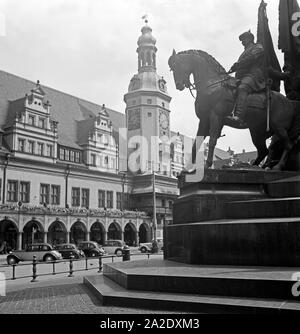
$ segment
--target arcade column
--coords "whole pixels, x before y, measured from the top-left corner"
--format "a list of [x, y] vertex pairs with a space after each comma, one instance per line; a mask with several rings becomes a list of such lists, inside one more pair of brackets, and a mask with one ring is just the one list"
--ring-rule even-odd
[[17, 250], [22, 250], [22, 244], [23, 232], [18, 232], [17, 245]]

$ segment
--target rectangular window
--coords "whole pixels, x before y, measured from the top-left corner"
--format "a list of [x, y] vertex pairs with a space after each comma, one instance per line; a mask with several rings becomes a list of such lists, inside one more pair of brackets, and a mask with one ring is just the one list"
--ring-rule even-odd
[[18, 183], [19, 182], [15, 181], [8, 180], [7, 189], [7, 201], [10, 202], [16, 202], [18, 201], [17, 194]]
[[72, 188], [72, 206], [75, 207], [79, 207], [80, 205], [80, 188]]
[[52, 157], [53, 157], [53, 145], [47, 145], [47, 156]]
[[35, 154], [35, 143], [33, 141], [29, 141], [28, 144], [29, 153], [31, 154]]
[[130, 198], [128, 193], [125, 193], [124, 196], [124, 205], [123, 209], [130, 209]]
[[31, 115], [29, 115], [28, 118], [28, 124], [34, 126], [35, 124], [35, 117]]
[[121, 210], [122, 208], [122, 193], [117, 192], [117, 209]]
[[50, 185], [46, 184], [41, 184], [40, 187], [40, 204], [49, 204], [50, 190]]
[[52, 185], [51, 188], [51, 204], [54, 205], [60, 205], [60, 186]]
[[89, 208], [89, 189], [82, 189], [82, 207]]
[[42, 143], [38, 143], [38, 154], [39, 156], [43, 156], [44, 154], [44, 144]]
[[21, 152], [25, 152], [25, 140], [23, 139], [19, 139], [18, 142], [18, 150]]
[[70, 151], [69, 150], [65, 150], [65, 160], [68, 161], [70, 160]]
[[72, 151], [70, 153], [70, 160], [71, 162], [75, 162], [75, 153], [76, 152]]
[[107, 208], [113, 208], [113, 191], [107, 191]]
[[30, 183], [28, 182], [20, 182], [20, 201], [23, 203], [29, 203], [30, 201]]
[[91, 165], [95, 167], [96, 167], [96, 154], [91, 154]]
[[45, 119], [43, 118], [39, 118], [39, 121], [38, 126], [41, 128], [45, 128]]
[[65, 152], [64, 149], [60, 148], [60, 160], [64, 160], [65, 153], [64, 155]]
[[105, 191], [101, 190], [99, 190], [98, 193], [98, 207], [101, 208], [105, 208], [106, 206], [105, 195]]
[[75, 152], [75, 162], [78, 163], [80, 162], [80, 152]]

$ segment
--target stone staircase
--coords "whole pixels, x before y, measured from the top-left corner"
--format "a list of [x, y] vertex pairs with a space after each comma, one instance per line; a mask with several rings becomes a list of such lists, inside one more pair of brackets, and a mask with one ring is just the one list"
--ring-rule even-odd
[[84, 283], [93, 293], [103, 305], [130, 307], [137, 307], [146, 309], [165, 310], [183, 312], [206, 313], [287, 314], [300, 313], [300, 298], [292, 295], [292, 286], [298, 282], [291, 278], [295, 272], [295, 268], [250, 267], [222, 266], [195, 266], [176, 262], [155, 259], [111, 264], [105, 264], [103, 275], [84, 277]]

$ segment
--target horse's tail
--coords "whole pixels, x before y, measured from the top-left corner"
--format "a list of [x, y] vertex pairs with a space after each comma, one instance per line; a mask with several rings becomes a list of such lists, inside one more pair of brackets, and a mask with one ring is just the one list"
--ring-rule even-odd
[[293, 105], [294, 109], [294, 117], [292, 126], [290, 130], [289, 131], [289, 137], [292, 141], [296, 143], [300, 141], [300, 102], [296, 101], [291, 101]]

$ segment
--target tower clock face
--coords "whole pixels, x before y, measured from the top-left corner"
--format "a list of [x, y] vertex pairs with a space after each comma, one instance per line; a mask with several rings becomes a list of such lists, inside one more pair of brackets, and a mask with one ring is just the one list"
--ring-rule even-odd
[[161, 111], [160, 114], [160, 126], [163, 131], [168, 131], [169, 127], [169, 116], [167, 112], [163, 111]]

